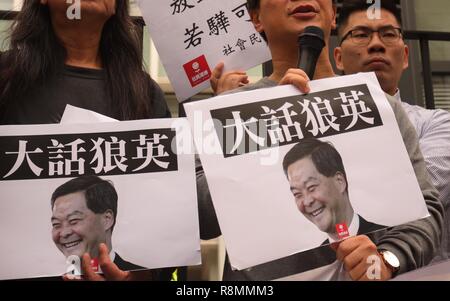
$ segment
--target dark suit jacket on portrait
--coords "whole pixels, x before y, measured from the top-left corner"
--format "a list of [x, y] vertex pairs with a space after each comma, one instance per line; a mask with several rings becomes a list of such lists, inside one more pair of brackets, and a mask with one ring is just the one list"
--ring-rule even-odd
[[[115, 256], [114, 262], [118, 267], [120, 269], [124, 271], [135, 270], [139, 270], [146, 269], [142, 267], [126, 261], [124, 260], [116, 253]], [[61, 281], [63, 280], [62, 276], [52, 276], [50, 277], [44, 277], [25, 279], [19, 279], [17, 280], [34, 281]]]
[[369, 222], [359, 215], [360, 223], [358, 231], [358, 233], [356, 234], [360, 235], [372, 232], [386, 228], [388, 227], [386, 226], [385, 226]]
[[115, 256], [114, 262], [118, 267], [120, 269], [124, 271], [137, 270], [141, 270], [146, 268], [134, 264], [124, 260], [116, 253]]
[[[253, 267], [252, 270], [264, 274], [270, 271], [273, 275], [273, 279], [275, 279], [301, 273], [332, 264], [337, 260], [335, 251], [329, 246], [329, 239], [323, 242], [321, 246], [312, 249], [270, 262]], [[376, 224], [368, 221], [358, 215], [360, 223], [357, 235], [365, 234], [386, 228], [386, 226]], [[223, 274], [233, 273], [230, 269], [226, 267]], [[279, 267], [276, 269], [273, 267]], [[368, 236], [371, 237], [370, 233]]]
[[[172, 278], [172, 274], [176, 270], [178, 270], [179, 280], [185, 282], [186, 278], [183, 271], [184, 267], [171, 267], [167, 268], [151, 269], [152, 280], [159, 281], [170, 281]], [[130, 262], [126, 261], [122, 258], [116, 253], [115, 257], [114, 262], [118, 267], [120, 269], [124, 271], [145, 270], [149, 270], [149, 269], [134, 264]]]

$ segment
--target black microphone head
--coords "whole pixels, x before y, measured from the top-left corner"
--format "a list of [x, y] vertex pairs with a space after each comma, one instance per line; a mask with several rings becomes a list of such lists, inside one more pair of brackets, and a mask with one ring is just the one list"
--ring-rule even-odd
[[298, 37], [299, 55], [298, 68], [303, 70], [307, 74], [310, 79], [313, 79], [317, 61], [325, 45], [323, 29], [315, 26], [309, 26], [305, 28], [303, 33]]
[[325, 45], [324, 38], [324, 34], [323, 30], [319, 27], [315, 26], [309, 26], [305, 28], [303, 33], [299, 35], [298, 41], [299, 47], [307, 47], [312, 48], [316, 50], [321, 51]]

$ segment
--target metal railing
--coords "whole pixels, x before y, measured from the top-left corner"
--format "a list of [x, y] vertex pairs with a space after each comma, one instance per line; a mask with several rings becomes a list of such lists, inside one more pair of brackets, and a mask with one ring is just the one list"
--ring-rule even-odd
[[431, 66], [431, 61], [429, 43], [431, 41], [445, 41], [450, 42], [450, 33], [448, 32], [417, 31], [404, 31], [403, 34], [404, 38], [408, 40], [418, 40], [420, 43], [420, 47], [422, 67], [423, 79], [425, 95], [425, 103], [427, 109], [435, 109], [434, 92], [432, 78], [433, 72]]

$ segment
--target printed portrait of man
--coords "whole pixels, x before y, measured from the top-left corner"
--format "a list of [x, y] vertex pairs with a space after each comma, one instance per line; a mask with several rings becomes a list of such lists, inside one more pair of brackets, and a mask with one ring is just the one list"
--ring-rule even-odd
[[318, 229], [328, 234], [329, 238], [325, 243], [337, 241], [347, 236], [353, 236], [375, 231], [386, 227], [368, 221], [361, 216], [355, 213], [350, 201], [348, 189], [349, 185], [341, 156], [331, 143], [321, 141], [314, 138], [307, 138], [292, 147], [285, 156], [283, 162], [283, 168], [289, 182], [291, 191], [294, 197], [298, 210], [311, 222], [316, 225]]
[[106, 244], [110, 253], [111, 260], [122, 270], [134, 270], [143, 268], [122, 259], [114, 250], [112, 243], [112, 235], [116, 222], [118, 203], [118, 196], [112, 182], [104, 180], [96, 176], [82, 176], [64, 183], [55, 190], [51, 198], [51, 203], [52, 215], [51, 219], [52, 227], [52, 238], [56, 246], [63, 254], [66, 258], [70, 256], [75, 255], [81, 259], [83, 254], [87, 252], [93, 258], [97, 258], [99, 254], [99, 244], [102, 243]]

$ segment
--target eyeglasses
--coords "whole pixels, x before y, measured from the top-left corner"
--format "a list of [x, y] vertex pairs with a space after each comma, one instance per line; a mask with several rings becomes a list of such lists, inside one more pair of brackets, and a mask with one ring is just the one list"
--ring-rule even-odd
[[366, 27], [360, 27], [349, 31], [341, 40], [340, 45], [348, 38], [355, 44], [361, 46], [367, 46], [372, 39], [374, 33], [377, 32], [381, 40], [385, 45], [390, 46], [394, 45], [400, 40], [402, 36], [402, 32], [400, 28], [389, 26], [387, 27], [383, 27], [376, 30]]

